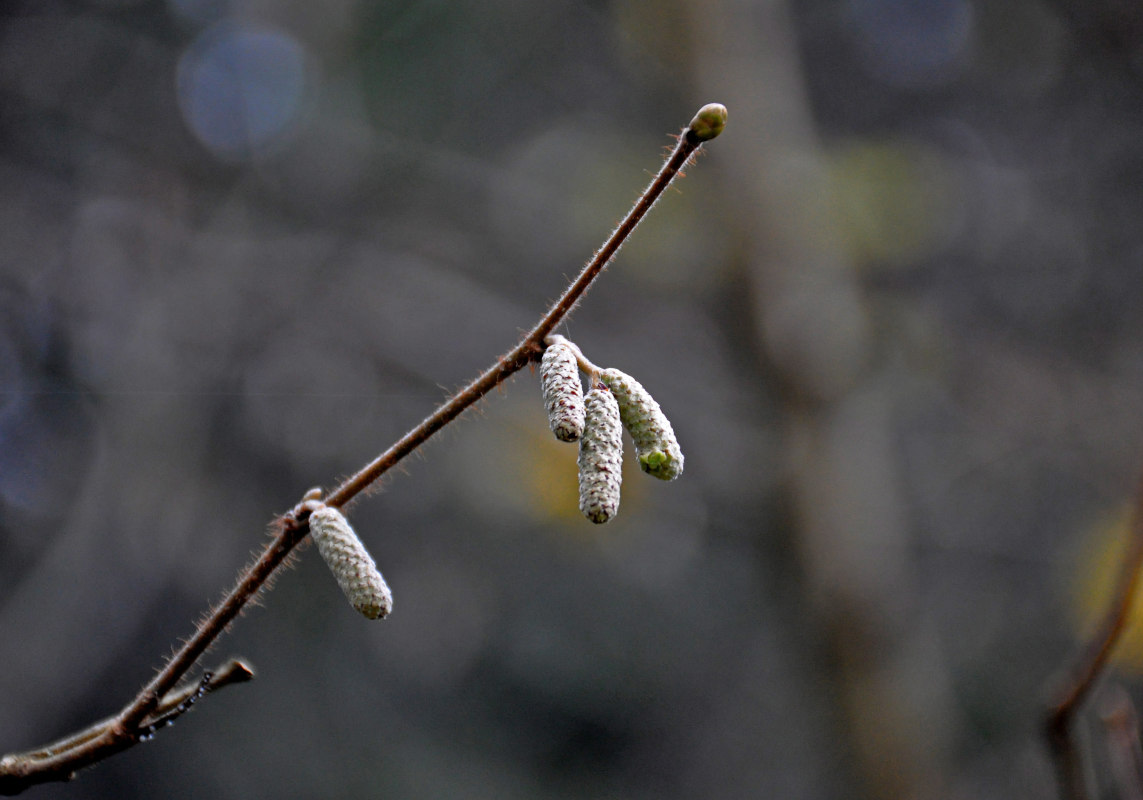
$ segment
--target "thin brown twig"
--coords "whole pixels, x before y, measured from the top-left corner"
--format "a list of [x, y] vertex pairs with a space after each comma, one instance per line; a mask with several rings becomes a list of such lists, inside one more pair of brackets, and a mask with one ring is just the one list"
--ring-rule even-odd
[[1130, 528], [1130, 539], [1112, 599], [1097, 629], [1087, 642], [1062, 687], [1055, 692], [1055, 699], [1050, 705], [1045, 720], [1045, 731], [1063, 797], [1069, 800], [1087, 800], [1089, 795], [1080, 750], [1073, 731], [1075, 719], [1103, 671], [1114, 648], [1126, 627], [1143, 567], [1143, 481], [1137, 490]]
[[[0, 759], [0, 795], [15, 795], [36, 784], [52, 780], [66, 780], [83, 767], [133, 746], [138, 740], [118, 739], [114, 732], [120, 722], [121, 712], [36, 750], [7, 755]], [[214, 670], [210, 682], [204, 686], [200, 680], [187, 681], [165, 694], [145, 720], [147, 724], [175, 711], [203, 688], [209, 693], [226, 686], [249, 681], [254, 677], [254, 671], [247, 663], [239, 659], [233, 659]], [[65, 770], [63, 777], [50, 777], [39, 779], [40, 774], [55, 776]]]
[[1143, 800], [1143, 748], [1140, 741], [1139, 718], [1130, 696], [1122, 686], [1114, 686], [1099, 715], [1106, 729], [1108, 751], [1112, 770], [1121, 800]]
[[[44, 748], [0, 758], [0, 794], [16, 794], [38, 783], [72, 779], [77, 770], [136, 745], [147, 732], [147, 724], [170, 711], [169, 699], [175, 686], [269, 580], [308, 532], [308, 517], [312, 506], [307, 497], [275, 521], [276, 533], [259, 557], [241, 573], [237, 584], [209, 614], [160, 671], [119, 714]], [[323, 501], [329, 506], [342, 508], [452, 420], [542, 353], [545, 337], [563, 322], [644, 216], [705, 142], [719, 134], [725, 121], [726, 109], [714, 103], [701, 109], [681, 135], [667, 160], [632, 208], [568, 288], [517, 346], [500, 359], [369, 464], [334, 489]]]

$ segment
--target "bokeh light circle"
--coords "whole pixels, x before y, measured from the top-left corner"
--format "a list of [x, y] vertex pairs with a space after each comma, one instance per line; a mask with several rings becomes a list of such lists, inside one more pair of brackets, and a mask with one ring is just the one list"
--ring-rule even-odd
[[177, 88], [180, 111], [194, 135], [217, 157], [230, 161], [246, 161], [280, 144], [296, 124], [303, 104], [307, 82], [307, 61], [304, 48], [294, 39], [283, 32], [224, 24], [210, 29], [193, 42], [178, 63]]

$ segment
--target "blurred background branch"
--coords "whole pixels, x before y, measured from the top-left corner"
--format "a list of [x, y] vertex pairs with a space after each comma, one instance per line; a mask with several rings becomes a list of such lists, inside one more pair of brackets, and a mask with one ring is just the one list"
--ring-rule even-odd
[[[1114, 649], [1127, 629], [1133, 608], [1136, 603], [1143, 561], [1143, 483], [1138, 490], [1129, 525], [1130, 534], [1117, 581], [1106, 611], [1097, 628], [1091, 635], [1064, 682], [1056, 689], [1045, 720], [1045, 731], [1056, 767], [1058, 778], [1065, 797], [1083, 800], [1090, 796], [1082, 746], [1076, 734], [1076, 719], [1105, 669]], [[1120, 716], [1130, 708], [1130, 700], [1120, 699]], [[1121, 722], [1117, 742], [1124, 740]]]

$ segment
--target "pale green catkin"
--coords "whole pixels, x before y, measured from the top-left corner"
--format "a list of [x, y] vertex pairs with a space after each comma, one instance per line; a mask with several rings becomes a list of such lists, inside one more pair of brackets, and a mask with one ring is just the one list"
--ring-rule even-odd
[[623, 426], [633, 438], [640, 467], [647, 473], [662, 480], [674, 480], [683, 473], [684, 458], [671, 425], [659, 405], [637, 380], [616, 369], [605, 369], [599, 373], [600, 380], [615, 394]]
[[618, 405], [611, 391], [603, 387], [592, 388], [585, 398], [585, 425], [580, 442], [578, 463], [579, 475], [580, 509], [589, 520], [598, 524], [607, 522], [618, 513], [622, 475], [622, 430]]
[[557, 439], [566, 442], [576, 442], [584, 431], [584, 400], [575, 353], [566, 342], [556, 342], [546, 348], [541, 359], [541, 380], [544, 399], [551, 429]]
[[340, 510], [332, 507], [322, 506], [311, 513], [309, 519], [310, 533], [322, 557], [333, 574], [346, 597], [354, 608], [369, 619], [385, 618], [391, 611], [393, 603], [391, 592], [374, 561]]

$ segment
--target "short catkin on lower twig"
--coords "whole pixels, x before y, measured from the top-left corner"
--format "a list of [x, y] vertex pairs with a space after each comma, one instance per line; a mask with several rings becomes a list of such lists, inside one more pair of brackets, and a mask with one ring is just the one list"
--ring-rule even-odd
[[580, 509], [589, 520], [595, 523], [606, 523], [618, 513], [622, 475], [622, 430], [618, 405], [611, 391], [601, 385], [591, 389], [585, 399], [585, 426], [580, 442], [578, 463], [579, 473]]
[[611, 391], [617, 400], [623, 426], [632, 436], [641, 468], [650, 475], [663, 480], [673, 480], [683, 474], [684, 458], [671, 425], [659, 405], [636, 379], [616, 369], [605, 369], [600, 372], [599, 378]]
[[543, 395], [551, 429], [557, 439], [567, 442], [577, 441], [584, 431], [584, 400], [575, 352], [569, 344], [563, 341], [558, 341], [546, 346], [541, 361], [541, 379]]
[[321, 555], [336, 578], [341, 589], [354, 608], [369, 619], [384, 618], [391, 612], [393, 603], [391, 592], [374, 561], [340, 510], [329, 506], [321, 506], [311, 513], [309, 519], [310, 533]]

